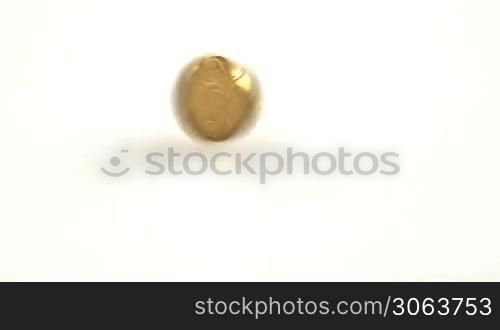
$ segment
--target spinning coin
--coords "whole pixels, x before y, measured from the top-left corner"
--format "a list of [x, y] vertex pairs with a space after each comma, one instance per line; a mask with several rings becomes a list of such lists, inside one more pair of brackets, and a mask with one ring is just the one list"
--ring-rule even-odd
[[222, 141], [234, 136], [248, 128], [255, 122], [260, 102], [260, 92], [256, 77], [243, 67], [221, 56], [207, 56], [196, 59], [186, 66], [179, 76], [175, 92], [176, 111], [182, 127], [189, 133], [210, 141]]

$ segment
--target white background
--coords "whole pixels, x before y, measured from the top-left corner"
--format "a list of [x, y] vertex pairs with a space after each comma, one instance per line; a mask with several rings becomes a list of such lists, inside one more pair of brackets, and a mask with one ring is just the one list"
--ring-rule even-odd
[[[500, 280], [500, 149], [500, 1], [315, 1], [143, 1], [39, 1], [1, 0], [0, 13], [0, 280], [175, 280], [254, 281], [463, 280]], [[272, 178], [263, 186], [253, 177], [151, 177], [131, 174], [118, 179], [105, 178], [99, 170], [121, 148], [128, 147], [131, 153], [169, 146], [213, 151], [292, 146], [304, 150], [333, 150], [343, 146], [352, 151], [399, 152], [401, 171], [396, 177], [296, 176]], [[179, 69], [195, 56], [216, 52], [250, 66], [259, 75], [264, 94], [262, 115], [254, 131], [238, 140], [216, 145], [201, 145], [183, 134], [171, 112], [170, 94]]]

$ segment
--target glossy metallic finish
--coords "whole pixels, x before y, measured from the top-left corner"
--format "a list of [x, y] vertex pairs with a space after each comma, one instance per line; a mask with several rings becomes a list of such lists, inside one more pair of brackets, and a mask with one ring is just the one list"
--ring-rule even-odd
[[175, 92], [176, 110], [182, 127], [189, 133], [207, 140], [216, 141], [222, 141], [234, 136], [248, 128], [254, 124], [258, 113], [260, 101], [260, 89], [256, 77], [247, 70], [233, 62], [221, 56], [207, 56], [196, 59], [186, 66], [179, 76]]

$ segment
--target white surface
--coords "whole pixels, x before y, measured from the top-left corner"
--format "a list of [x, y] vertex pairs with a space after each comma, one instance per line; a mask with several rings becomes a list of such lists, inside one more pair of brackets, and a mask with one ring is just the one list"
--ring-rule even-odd
[[[3, 0], [0, 5], [0, 280], [239, 280], [306, 281], [409, 280], [500, 280], [500, 147], [500, 1], [189, 1], [37, 1]], [[255, 69], [262, 83], [265, 97], [262, 118], [251, 134], [230, 144], [235, 150], [252, 145], [264, 150], [269, 145], [332, 150], [344, 146], [352, 151], [399, 151], [401, 171], [397, 177], [284, 177], [260, 186], [257, 180], [234, 177], [173, 178], [128, 176], [118, 180], [105, 180], [99, 170], [118, 148], [130, 147], [131, 151], [174, 143], [197, 149], [178, 127], [170, 110], [170, 91], [179, 69], [191, 58], [209, 52], [228, 56]]]

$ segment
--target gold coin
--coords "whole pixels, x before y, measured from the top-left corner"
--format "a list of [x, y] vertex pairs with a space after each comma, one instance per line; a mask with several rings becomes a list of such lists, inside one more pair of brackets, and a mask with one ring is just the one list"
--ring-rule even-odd
[[212, 141], [222, 141], [234, 136], [252, 126], [255, 122], [259, 108], [260, 96], [259, 85], [256, 78], [251, 72], [237, 64], [221, 56], [205, 56], [194, 60], [186, 66], [179, 76], [175, 92], [175, 106], [181, 126], [190, 134]]

